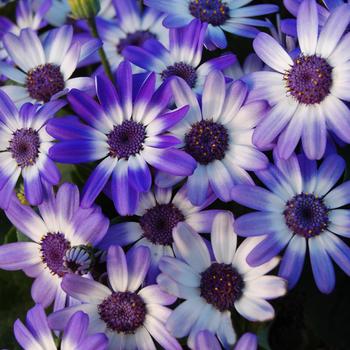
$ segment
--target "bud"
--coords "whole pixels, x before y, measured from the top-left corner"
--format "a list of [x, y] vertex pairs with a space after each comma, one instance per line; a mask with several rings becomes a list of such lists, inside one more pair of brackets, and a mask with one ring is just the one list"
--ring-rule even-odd
[[100, 0], [68, 0], [69, 5], [74, 16], [75, 17], [81, 19], [87, 19], [96, 16], [100, 10]]

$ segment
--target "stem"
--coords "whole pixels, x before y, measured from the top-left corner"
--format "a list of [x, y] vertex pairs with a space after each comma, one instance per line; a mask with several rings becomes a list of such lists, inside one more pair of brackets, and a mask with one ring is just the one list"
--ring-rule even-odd
[[[100, 47], [99, 50], [98, 50], [101, 61], [103, 67], [105, 72], [112, 82], [113, 82], [113, 75], [109, 64], [104, 50], [103, 47]], [[97, 29], [95, 19], [95, 17], [91, 17], [87, 19], [90, 29], [94, 38], [96, 38], [100, 39]]]

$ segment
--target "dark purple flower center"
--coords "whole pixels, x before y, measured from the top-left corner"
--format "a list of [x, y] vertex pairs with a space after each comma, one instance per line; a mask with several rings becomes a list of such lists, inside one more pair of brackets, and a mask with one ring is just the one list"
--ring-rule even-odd
[[135, 293], [131, 292], [114, 292], [98, 306], [98, 310], [100, 317], [106, 324], [108, 329], [119, 333], [123, 332], [128, 334], [133, 333], [144, 323], [146, 315], [146, 307], [142, 298]]
[[47, 266], [50, 270], [52, 274], [58, 275], [62, 277], [66, 272], [64, 264], [64, 259], [66, 252], [70, 247], [70, 242], [65, 238], [64, 234], [60, 233], [49, 233], [43, 237], [41, 241], [41, 248], [42, 260]]
[[181, 211], [174, 205], [171, 203], [167, 204], [158, 204], [154, 207], [147, 210], [145, 214], [140, 218], [140, 224], [143, 230], [144, 236], [154, 244], [165, 245], [171, 245], [173, 242], [173, 237], [172, 232], [174, 227], [180, 222], [185, 220], [185, 218]]
[[144, 126], [140, 123], [130, 120], [126, 120], [120, 125], [114, 126], [114, 128], [108, 135], [109, 153], [111, 157], [124, 158], [128, 159], [129, 157], [138, 153], [143, 149], [143, 143], [146, 137], [146, 130]]
[[226, 128], [222, 124], [214, 122], [210, 120], [203, 120], [192, 125], [191, 129], [185, 136], [185, 151], [188, 153], [198, 162], [205, 165], [215, 160], [222, 160], [225, 156], [226, 151], [228, 150], [229, 140], [229, 136]]
[[244, 287], [244, 283], [240, 274], [234, 269], [232, 265], [216, 263], [214, 263], [202, 273], [200, 288], [202, 297], [209, 303], [221, 311], [230, 310], [234, 306], [234, 302], [239, 299], [242, 294], [242, 291]]
[[119, 54], [122, 54], [122, 52], [126, 47], [131, 46], [136, 46], [141, 47], [147, 40], [152, 39], [157, 39], [156, 35], [152, 33], [147, 30], [140, 30], [133, 33], [128, 33], [126, 37], [120, 40], [117, 46], [117, 50]]
[[328, 210], [322, 199], [316, 197], [312, 194], [300, 193], [302, 194], [297, 195], [287, 202], [285, 211], [284, 212], [285, 221], [287, 225], [294, 233], [307, 238], [313, 237], [319, 235], [327, 228], [329, 220], [328, 217]]
[[27, 81], [27, 88], [30, 96], [34, 99], [41, 101], [48, 102], [53, 95], [63, 90], [65, 86], [64, 78], [60, 70], [60, 67], [54, 64], [47, 63], [32, 69], [28, 72]]
[[199, 19], [203, 22], [209, 23], [215, 26], [223, 25], [230, 17], [230, 10], [225, 1], [219, 0], [192, 0], [189, 5], [189, 10], [191, 14], [195, 17]]
[[183, 62], [179, 62], [171, 66], [168, 66], [166, 70], [164, 70], [161, 74], [163, 81], [170, 77], [175, 76], [182, 77], [180, 78], [184, 79], [191, 88], [194, 88], [196, 84], [197, 78], [197, 76], [195, 68], [188, 64]]
[[66, 250], [64, 258], [64, 266], [66, 271], [72, 273], [83, 275], [89, 272], [93, 263], [93, 257], [94, 259], [92, 248], [84, 245], [76, 246]]
[[9, 147], [8, 149], [12, 156], [16, 161], [21, 168], [35, 164], [39, 154], [40, 140], [38, 132], [36, 130], [23, 128], [15, 131], [11, 140], [9, 143]]
[[317, 104], [321, 102], [329, 95], [332, 84], [332, 68], [324, 58], [314, 55], [312, 56], [301, 56], [294, 60], [294, 64], [290, 70], [285, 74], [284, 78], [286, 82], [287, 91], [302, 104]]

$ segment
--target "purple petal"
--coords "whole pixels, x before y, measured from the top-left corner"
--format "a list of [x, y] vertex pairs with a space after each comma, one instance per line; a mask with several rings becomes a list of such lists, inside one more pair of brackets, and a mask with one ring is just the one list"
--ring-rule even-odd
[[120, 97], [121, 102], [124, 113], [124, 119], [130, 119], [132, 112], [133, 107], [132, 100], [132, 73], [131, 64], [127, 61], [123, 61], [118, 67], [116, 75], [116, 80], [118, 88], [118, 93]]
[[258, 348], [258, 340], [256, 335], [252, 333], [246, 333], [242, 335], [236, 344], [234, 350], [257, 350]]
[[141, 192], [145, 192], [149, 191], [152, 183], [151, 173], [147, 164], [141, 155], [137, 154], [135, 156], [131, 156], [128, 160], [128, 174], [129, 182], [137, 191]]
[[18, 270], [27, 268], [40, 262], [41, 260], [40, 254], [38, 248], [38, 244], [30, 242], [18, 242], [14, 243], [4, 244], [0, 246], [0, 267], [3, 269], [12, 271], [13, 270]]
[[107, 260], [107, 270], [110, 283], [115, 292], [124, 292], [127, 290], [128, 282], [128, 271], [127, 262], [125, 254], [123, 250], [120, 246], [112, 246], [108, 249]]
[[143, 246], [139, 246], [130, 250], [127, 255], [127, 261], [129, 277], [128, 282], [128, 290], [132, 292], [137, 290], [141, 286], [148, 271], [150, 265], [151, 257], [149, 248]]
[[86, 335], [89, 323], [89, 319], [88, 315], [80, 311], [78, 311], [71, 317], [64, 331], [61, 344], [61, 348], [68, 348], [73, 346], [75, 347], [79, 345], [83, 340]]

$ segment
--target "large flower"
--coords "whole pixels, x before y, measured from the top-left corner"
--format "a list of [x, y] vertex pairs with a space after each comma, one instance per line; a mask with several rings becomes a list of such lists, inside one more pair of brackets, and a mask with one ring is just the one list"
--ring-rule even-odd
[[[184, 80], [175, 77], [171, 82], [173, 90], [175, 101], [178, 106], [189, 105], [190, 109], [185, 118], [170, 131], [182, 140], [183, 149], [197, 161], [197, 167], [193, 175], [189, 176], [187, 181], [188, 191], [188, 197], [194, 205], [200, 205], [205, 201], [209, 187], [223, 201], [231, 201], [230, 190], [236, 183], [254, 183], [246, 170], [264, 169], [268, 163], [267, 157], [252, 144], [252, 136], [255, 125], [263, 118], [268, 107], [265, 101], [247, 102], [248, 87], [240, 80], [226, 86], [224, 75], [218, 71], [213, 71], [208, 75], [204, 86], [201, 105], [196, 95]], [[155, 181], [159, 186], [164, 187], [183, 179], [163, 174], [159, 174]]]
[[54, 115], [65, 103], [64, 101], [56, 101], [50, 102], [42, 106], [25, 103], [19, 111], [10, 99], [4, 92], [0, 91], [0, 173], [0, 207], [4, 209], [8, 207], [12, 193], [21, 174], [24, 181], [24, 187], [26, 198], [33, 206], [41, 203], [43, 199], [43, 182], [47, 182], [52, 185], [56, 185], [60, 179], [60, 174], [58, 168], [48, 155], [49, 149], [52, 145], [53, 138], [46, 132], [45, 127], [48, 119], [53, 117]]
[[240, 36], [252, 38], [259, 32], [254, 26], [261, 26], [265, 27], [270, 25], [266, 21], [248, 18], [263, 15], [278, 11], [278, 6], [269, 4], [256, 5], [245, 7], [244, 6], [253, 0], [238, 1], [234, 0], [174, 0], [170, 2], [167, 0], [144, 0], [145, 4], [151, 7], [167, 14], [167, 16], [163, 23], [166, 27], [175, 28], [183, 27], [190, 23], [193, 19], [197, 19], [207, 24], [206, 45], [209, 48], [226, 48], [227, 42], [224, 31]]
[[[59, 309], [66, 306], [66, 294], [61, 288], [62, 277], [69, 272], [82, 274], [86, 273], [93, 257], [82, 250], [89, 252], [88, 246], [95, 245], [104, 237], [109, 225], [109, 220], [101, 213], [101, 209], [96, 206], [84, 210], [79, 205], [79, 192], [77, 186], [66, 183], [59, 188], [56, 197], [51, 189], [47, 189], [44, 202], [38, 207], [40, 215], [28, 206], [20, 204], [17, 198], [13, 196], [10, 204], [5, 213], [8, 218], [19, 231], [28, 237], [28, 241], [0, 245], [0, 268], [7, 270], [22, 270], [29, 276], [35, 278], [31, 292], [34, 301], [47, 307], [54, 301], [54, 309]], [[74, 256], [81, 251], [81, 258], [75, 260]]]
[[71, 88], [78, 88], [81, 90], [91, 90], [93, 87], [93, 80], [88, 77], [84, 77], [70, 78], [74, 72], [79, 62], [97, 50], [100, 45], [100, 40], [92, 39], [82, 45], [77, 41], [72, 44], [73, 36], [73, 28], [70, 26], [63, 26], [47, 33], [42, 43], [37, 33], [31, 29], [23, 29], [18, 37], [10, 32], [4, 35], [3, 40], [4, 46], [8, 53], [10, 58], [18, 67], [18, 69], [4, 62], [0, 62], [0, 72], [18, 84], [14, 85], [8, 85], [1, 87], [12, 99], [16, 104], [21, 105], [26, 102], [38, 102], [42, 103], [61, 96], [68, 92]]
[[258, 267], [254, 268], [249, 266], [245, 261], [252, 248], [260, 238], [250, 238], [246, 240], [236, 249], [237, 237], [233, 229], [233, 217], [231, 213], [220, 213], [214, 218], [211, 239], [215, 259], [212, 260], [207, 246], [199, 234], [193, 231], [188, 225], [181, 223], [177, 226], [173, 235], [177, 253], [177, 257], [163, 257], [160, 262], [159, 267], [162, 272], [157, 279], [158, 284], [169, 293], [185, 300], [171, 314], [166, 324], [168, 330], [175, 336], [179, 338], [189, 335], [187, 343], [190, 348], [194, 347], [196, 336], [202, 330], [208, 330], [216, 334], [225, 347], [230, 347], [235, 343], [236, 337], [231, 318], [231, 312], [235, 310], [242, 316], [250, 321], [265, 321], [274, 318], [274, 309], [266, 300], [273, 299], [286, 294], [286, 281], [279, 277], [273, 276], [263, 276], [278, 264], [279, 258], [274, 258]]
[[[54, 350], [58, 349], [53, 336], [49, 327], [47, 318], [43, 308], [39, 303], [28, 311], [26, 319], [26, 327], [18, 318], [14, 325], [14, 334], [17, 341], [24, 350]], [[61, 344], [59, 348], [61, 350], [107, 350], [108, 338], [103, 333], [87, 334], [87, 331], [89, 323], [89, 318], [85, 313], [78, 311], [68, 321], [61, 338]]]
[[312, 269], [315, 281], [319, 289], [325, 293], [329, 293], [333, 290], [335, 283], [335, 276], [331, 258], [349, 275], [350, 273], [350, 249], [337, 235], [349, 237], [350, 217], [350, 210], [338, 208], [350, 203], [350, 181], [346, 182], [332, 190], [332, 188], [340, 178], [345, 168], [345, 163], [342, 158], [334, 154], [326, 158], [317, 170], [316, 161], [308, 160], [304, 155], [297, 157], [293, 154], [289, 160], [283, 160], [276, 156], [275, 164], [264, 170], [256, 173], [260, 180], [268, 187], [269, 191], [257, 186], [238, 185], [232, 191], [232, 196], [235, 201], [259, 211], [241, 216], [236, 220], [235, 229], [238, 234], [245, 236], [266, 235], [248, 256], [247, 261], [253, 266], [257, 266], [267, 261], [276, 255], [286, 247], [279, 271], [279, 275], [287, 279], [289, 288], [293, 288], [299, 279], [304, 263], [307, 247], [309, 248]]
[[164, 325], [172, 311], [164, 306], [174, 303], [176, 298], [160, 290], [159, 285], [150, 285], [144, 288], [140, 288], [149, 267], [150, 255], [148, 248], [144, 247], [139, 247], [131, 249], [126, 256], [120, 246], [113, 246], [108, 249], [107, 260], [107, 272], [111, 289], [100, 283], [73, 274], [65, 276], [61, 286], [71, 296], [81, 301], [82, 304], [58, 311], [49, 316], [49, 323], [53, 329], [62, 330], [68, 319], [78, 310], [86, 312], [91, 320], [89, 328], [89, 332], [103, 331], [109, 338], [108, 350], [123, 349], [155, 349], [153, 337], [165, 350], [180, 350], [181, 346], [174, 337], [169, 334]]
[[125, 222], [111, 226], [105, 237], [99, 245], [100, 248], [105, 249], [114, 244], [125, 246], [136, 242], [136, 245], [149, 246], [151, 253], [151, 265], [147, 277], [147, 283], [154, 283], [155, 279], [159, 272], [158, 265], [159, 261], [162, 256], [174, 256], [173, 247], [173, 233], [175, 228], [179, 222], [184, 222], [197, 232], [204, 233], [209, 233], [211, 229], [213, 218], [221, 210], [203, 210], [208, 206], [213, 203], [216, 197], [214, 194], [209, 195], [201, 206], [193, 206], [187, 197], [187, 190], [184, 185], [173, 197], [173, 188], [163, 188], [156, 187], [154, 192], [150, 191], [141, 195], [140, 202], [135, 214], [139, 217], [139, 222]]
[[122, 62], [119, 67], [116, 76], [117, 89], [105, 76], [96, 76], [96, 90], [100, 105], [87, 94], [77, 90], [72, 91], [69, 96], [69, 100], [74, 110], [88, 125], [82, 124], [74, 117], [56, 119], [51, 121], [48, 126], [48, 131], [62, 141], [50, 148], [50, 154], [56, 161], [68, 163], [81, 163], [103, 159], [91, 175], [84, 188], [82, 202], [83, 207], [90, 206], [111, 177], [112, 196], [117, 211], [123, 215], [135, 213], [139, 198], [139, 193], [149, 191], [152, 179], [148, 163], [156, 168], [175, 175], [189, 175], [193, 173], [195, 166], [195, 160], [183, 151], [174, 148], [180, 141], [174, 136], [165, 132], [183, 118], [189, 108], [186, 106], [170, 111], [166, 109], [172, 96], [170, 86], [165, 83], [155, 92], [155, 74], [150, 74], [139, 89], [135, 82], [133, 90], [133, 81], [131, 66], [128, 62]]
[[169, 33], [169, 44], [165, 46], [155, 39], [150, 39], [143, 43], [142, 47], [129, 46], [123, 51], [124, 57], [133, 63], [149, 72], [157, 72], [158, 83], [171, 77], [176, 76], [183, 78], [190, 87], [201, 93], [205, 79], [209, 72], [216, 69], [221, 70], [231, 66], [236, 60], [236, 56], [230, 53], [210, 60], [201, 65], [204, 38], [207, 25], [197, 20], [193, 20], [186, 28], [171, 29]]
[[273, 107], [266, 117], [256, 128], [253, 139], [255, 144], [259, 147], [264, 147], [278, 137], [277, 148], [280, 156], [286, 159], [292, 154], [301, 138], [305, 153], [309, 159], [320, 159], [325, 151], [327, 136], [327, 129], [333, 131], [339, 138], [348, 143], [350, 142], [350, 111], [343, 101], [350, 101], [349, 87], [350, 79], [349, 61], [350, 35], [342, 36], [350, 21], [350, 5], [339, 6], [330, 16], [319, 34], [317, 9], [315, 0], [304, 0], [299, 9], [297, 21], [298, 36], [301, 53], [297, 57], [293, 58], [270, 36], [264, 33], [258, 35], [253, 44], [256, 52], [261, 59], [275, 71], [254, 72], [251, 77], [255, 86], [250, 97], [258, 99], [266, 99]]

